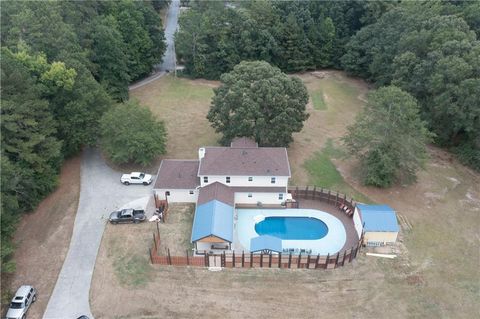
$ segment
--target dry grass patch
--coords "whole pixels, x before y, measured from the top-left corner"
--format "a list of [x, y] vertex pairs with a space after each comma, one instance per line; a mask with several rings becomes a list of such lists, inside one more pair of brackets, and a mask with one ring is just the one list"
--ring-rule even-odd
[[199, 147], [209, 145], [217, 145], [218, 136], [211, 127], [206, 117], [210, 106], [211, 99], [213, 95], [213, 88], [218, 86], [219, 82], [200, 80], [192, 80], [181, 78], [176, 78], [172, 75], [168, 75], [135, 90], [131, 91], [131, 97], [136, 99], [143, 105], [148, 106], [157, 117], [165, 122], [168, 134], [167, 147], [167, 153], [164, 158], [190, 159], [197, 158], [197, 151]]
[[[68, 250], [77, 209], [80, 189], [80, 175], [81, 157], [80, 155], [66, 161], [63, 166], [60, 175], [58, 188], [38, 205], [37, 210], [22, 217], [15, 234], [14, 241], [16, 248], [14, 259], [16, 263], [16, 270], [14, 274], [2, 276], [2, 294], [9, 290], [14, 293], [19, 286], [25, 284], [30, 284], [37, 288], [39, 296], [35, 304], [33, 304], [28, 314], [30, 318], [41, 318], [45, 310], [61, 269]], [[2, 306], [2, 313], [6, 310]]]

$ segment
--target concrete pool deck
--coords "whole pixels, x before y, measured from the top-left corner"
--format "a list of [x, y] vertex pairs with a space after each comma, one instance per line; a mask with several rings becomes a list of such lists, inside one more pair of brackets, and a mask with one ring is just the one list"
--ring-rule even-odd
[[237, 209], [238, 219], [236, 229], [239, 241], [241, 245], [249, 250], [250, 246], [250, 240], [255, 237], [259, 236], [255, 230], [256, 221], [256, 217], [260, 215], [266, 217], [274, 216], [285, 217], [309, 217], [318, 219], [325, 223], [328, 228], [328, 232], [323, 238], [310, 240], [300, 239], [282, 239], [282, 247], [289, 249], [302, 249], [309, 251], [313, 254], [327, 255], [328, 254], [332, 255], [340, 251], [346, 242], [346, 232], [342, 222], [337, 218], [331, 214], [315, 209], [302, 208], [298, 209], [292, 208], [287, 209]]
[[[300, 209], [311, 209], [318, 210], [324, 213], [331, 215], [337, 219], [342, 223], [345, 230], [345, 239], [343, 245], [339, 251], [347, 250], [358, 245], [359, 238], [354, 225], [352, 218], [348, 216], [337, 208], [332, 205], [317, 200], [303, 199], [298, 200]], [[240, 240], [239, 235], [237, 229], [239, 218], [238, 209], [235, 210], [234, 225], [234, 241], [232, 244], [232, 249], [236, 251], [248, 251], [250, 247], [245, 247]], [[285, 209], [280, 209], [278, 210], [285, 211]]]

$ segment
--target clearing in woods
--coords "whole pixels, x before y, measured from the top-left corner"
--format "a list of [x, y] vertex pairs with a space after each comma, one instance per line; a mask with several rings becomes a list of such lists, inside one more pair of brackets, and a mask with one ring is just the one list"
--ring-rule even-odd
[[[351, 265], [331, 271], [248, 269], [226, 269], [220, 272], [210, 272], [201, 268], [151, 266], [148, 260], [148, 251], [155, 225], [150, 223], [138, 225], [107, 226], [98, 257], [91, 292], [92, 310], [96, 318], [167, 318], [257, 318], [261, 317], [300, 318], [382, 318], [429, 317], [471, 318], [480, 312], [478, 297], [480, 292], [479, 251], [480, 175], [461, 165], [447, 153], [434, 147], [429, 150], [431, 157], [424, 171], [420, 172], [418, 182], [410, 186], [398, 186], [384, 190], [362, 186], [354, 172], [355, 161], [338, 155], [333, 149], [342, 149], [338, 141], [363, 105], [368, 87], [362, 81], [346, 77], [342, 72], [324, 71], [300, 75], [311, 93], [321, 90], [326, 109], [315, 109], [311, 102], [308, 109], [311, 115], [301, 133], [295, 134], [295, 140], [288, 150], [293, 176], [292, 184], [325, 183], [367, 196], [371, 201], [388, 204], [397, 210], [402, 229], [398, 244], [394, 251], [399, 257], [394, 260], [368, 257], [363, 254]], [[166, 123], [169, 135], [168, 158], [196, 158], [196, 148], [202, 145], [214, 145], [217, 137], [205, 118], [216, 82], [180, 79], [167, 76], [131, 93]], [[191, 217], [189, 209], [171, 210], [183, 224]], [[189, 229], [187, 234], [175, 238], [185, 242], [190, 236]], [[323, 180], [319, 172], [326, 172], [330, 179]], [[135, 302], [123, 302], [134, 295]], [[328, 171], [335, 169], [338, 175]], [[135, 273], [137, 266], [142, 271]]]

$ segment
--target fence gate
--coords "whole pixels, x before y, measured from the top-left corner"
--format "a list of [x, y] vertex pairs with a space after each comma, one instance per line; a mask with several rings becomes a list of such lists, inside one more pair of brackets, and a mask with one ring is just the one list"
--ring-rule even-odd
[[209, 258], [208, 261], [209, 264], [207, 265], [210, 267], [222, 267], [221, 258], [221, 256], [219, 255], [209, 255], [208, 258]]

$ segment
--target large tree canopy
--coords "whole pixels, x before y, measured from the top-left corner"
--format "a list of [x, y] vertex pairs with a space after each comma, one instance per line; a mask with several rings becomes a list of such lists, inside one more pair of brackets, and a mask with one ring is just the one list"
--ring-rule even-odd
[[234, 67], [232, 71], [221, 76], [221, 87], [214, 90], [215, 94], [213, 98], [211, 108], [207, 117], [216, 131], [223, 134], [222, 143], [228, 143], [232, 138], [244, 136], [254, 138], [261, 146], [287, 146], [293, 140], [292, 133], [300, 131], [303, 127], [303, 123], [308, 117], [306, 110], [306, 105], [308, 101], [308, 93], [302, 81], [296, 77], [290, 77], [265, 62], [243, 62]]
[[425, 145], [430, 141], [431, 136], [426, 127], [426, 123], [420, 120], [418, 103], [411, 95], [394, 86], [381, 88], [369, 94], [366, 107], [358, 116], [354, 125], [348, 127], [348, 132], [343, 140], [350, 154], [361, 160], [361, 170], [363, 174], [363, 180], [366, 185], [372, 185], [382, 187], [387, 187], [399, 180], [407, 182], [415, 179], [416, 172], [423, 164], [427, 156]]
[[153, 160], [157, 156], [165, 153], [166, 141], [166, 131], [163, 123], [156, 120], [151, 112], [148, 108], [141, 107], [138, 103], [132, 102], [129, 102], [119, 105], [106, 112], [100, 121], [101, 135], [101, 145], [113, 162], [118, 163], [134, 162], [145, 165]]

